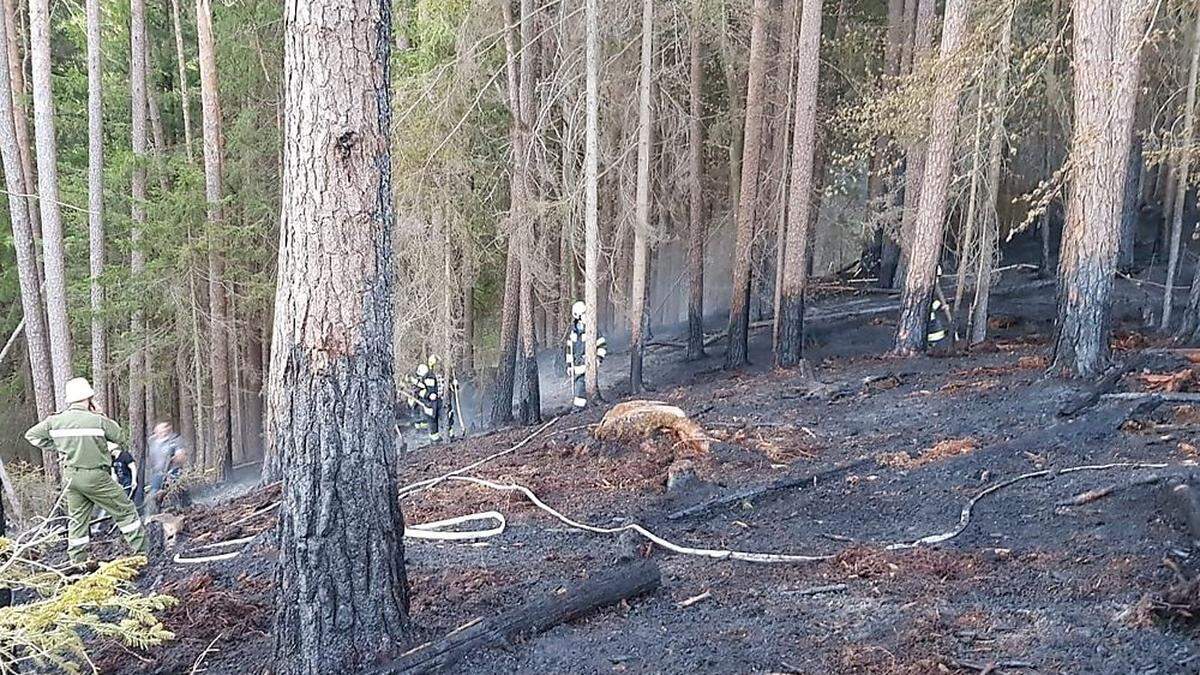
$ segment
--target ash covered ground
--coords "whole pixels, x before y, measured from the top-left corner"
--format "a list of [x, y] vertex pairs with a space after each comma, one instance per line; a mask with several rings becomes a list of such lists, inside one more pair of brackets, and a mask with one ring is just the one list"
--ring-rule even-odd
[[[571, 530], [519, 496], [461, 483], [444, 484], [403, 500], [410, 524], [495, 508], [509, 518], [504, 534], [480, 543], [406, 542], [412, 614], [419, 640], [434, 640], [475, 619], [489, 617], [607, 568], [624, 556], [650, 557], [659, 564], [664, 581], [658, 591], [506, 645], [475, 652], [455, 667], [460, 672], [779, 672], [834, 673], [1023, 672], [1200, 672], [1200, 650], [1193, 636], [1187, 594], [1179, 591], [1200, 557], [1167, 481], [1140, 482], [1152, 469], [1085, 471], [1024, 479], [979, 500], [963, 533], [943, 543], [892, 551], [887, 546], [956, 529], [963, 506], [981, 491], [1026, 473], [1116, 462], [1164, 464], [1181, 476], [1194, 467], [1200, 416], [1191, 406], [1162, 403], [1152, 409], [1135, 400], [1102, 400], [1069, 418], [1059, 414], [1086, 386], [1046, 377], [1054, 291], [1016, 272], [995, 301], [992, 340], [969, 350], [915, 359], [888, 358], [894, 314], [847, 312], [887, 306], [889, 297], [839, 293], [814, 302], [809, 358], [822, 385], [769, 368], [769, 330], [754, 333], [754, 367], [733, 373], [720, 370], [720, 343], [703, 363], [682, 363], [679, 350], [653, 349], [647, 367], [654, 398], [679, 406], [712, 437], [708, 452], [687, 455], [697, 479], [668, 492], [666, 475], [682, 459], [679, 445], [661, 437], [633, 443], [601, 443], [590, 434], [608, 405], [563, 417], [519, 449], [468, 474], [523, 485], [569, 516], [601, 527], [636, 522], [677, 543], [700, 547], [833, 556], [817, 563], [775, 565], [705, 559], [670, 553], [633, 535], [608, 536]], [[166, 617], [178, 640], [135, 656], [115, 645], [99, 645], [99, 666], [108, 673], [187, 673], [211, 643], [200, 665], [210, 673], [264, 672], [270, 669], [276, 487], [255, 488], [233, 498], [187, 510], [175, 552], [202, 555], [207, 543], [258, 535], [237, 558], [195, 566], [156, 559], [140, 583], [182, 600]], [[511, 429], [409, 452], [402, 463], [402, 485], [442, 474], [519, 443], [531, 430]], [[1166, 347], [1141, 336], [1140, 308], [1157, 296], [1152, 288], [1122, 281], [1114, 342], [1118, 362]], [[1141, 367], [1118, 383], [1114, 391], [1187, 390], [1191, 383], [1176, 358], [1166, 368]], [[684, 517], [670, 515], [741, 489], [809, 475], [815, 479]], [[623, 400], [619, 354], [608, 363], [607, 402]], [[1077, 505], [1060, 504], [1078, 494], [1116, 486], [1111, 493]]]

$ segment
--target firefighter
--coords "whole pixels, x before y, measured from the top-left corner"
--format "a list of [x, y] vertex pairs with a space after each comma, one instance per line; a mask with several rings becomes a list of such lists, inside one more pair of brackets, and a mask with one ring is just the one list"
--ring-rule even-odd
[[63, 475], [69, 521], [68, 540], [68, 554], [73, 563], [86, 565], [88, 554], [90, 517], [94, 508], [98, 507], [110, 514], [135, 554], [146, 553], [146, 540], [141, 521], [131, 500], [110, 473], [112, 464], [108, 443], [124, 446], [127, 442], [127, 436], [117, 423], [98, 412], [93, 402], [94, 390], [85, 378], [74, 378], [65, 384], [66, 409], [47, 418], [27, 431], [25, 438], [36, 447], [64, 455]]
[[443, 389], [441, 381], [436, 372], [438, 361], [437, 356], [430, 356], [427, 361], [418, 365], [414, 375], [409, 378], [410, 383], [413, 387], [411, 405], [420, 407], [423, 419], [415, 424], [414, 428], [427, 430], [428, 437], [431, 442], [437, 442], [441, 440], [440, 428], [443, 406]]
[[107, 443], [112, 459], [111, 473], [113, 477], [132, 501], [138, 487], [138, 465], [127, 449], [114, 442]]
[[941, 300], [934, 298], [931, 304], [931, 312], [927, 327], [927, 344], [931, 347], [935, 346], [942, 342], [947, 336], [946, 326], [939, 315], [939, 312], [943, 306]]
[[[950, 314], [939, 281], [942, 274], [942, 268], [939, 264], [936, 270], [936, 275], [934, 279], [934, 296], [931, 302], [930, 315], [927, 327], [927, 347], [932, 348], [940, 345], [948, 335], [948, 324], [950, 320]], [[939, 314], [944, 315], [945, 321], [943, 319]], [[958, 339], [956, 334], [955, 339]]]
[[[573, 382], [573, 407], [579, 409], [587, 407], [586, 376], [587, 371], [586, 356], [586, 329], [585, 318], [587, 307], [583, 301], [576, 301], [572, 307], [572, 320], [565, 350], [565, 360], [568, 376]], [[605, 337], [597, 337], [596, 346], [598, 360], [602, 362], [607, 353]]]

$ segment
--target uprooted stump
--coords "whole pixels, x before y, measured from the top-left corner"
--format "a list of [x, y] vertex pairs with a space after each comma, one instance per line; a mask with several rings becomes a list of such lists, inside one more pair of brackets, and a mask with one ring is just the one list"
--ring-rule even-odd
[[1190, 579], [1178, 579], [1162, 591], [1146, 593], [1133, 609], [1131, 618], [1134, 625], [1147, 626], [1158, 623], [1179, 628], [1195, 628], [1200, 620], [1200, 577]]
[[636, 400], [618, 404], [607, 412], [594, 432], [596, 438], [603, 441], [628, 442], [638, 442], [658, 434], [664, 434], [675, 439], [676, 458], [708, 454], [710, 439], [701, 426], [689, 418], [682, 409], [658, 401]]
[[655, 591], [661, 583], [660, 571], [652, 561], [642, 560], [618, 565], [577, 584], [566, 584], [556, 592], [527, 602], [490, 619], [481, 620], [451, 633], [442, 639], [415, 647], [396, 661], [375, 671], [376, 675], [437, 672], [449, 668], [471, 652], [511, 641], [519, 636], [543, 632], [555, 626], [584, 616], [596, 610]]

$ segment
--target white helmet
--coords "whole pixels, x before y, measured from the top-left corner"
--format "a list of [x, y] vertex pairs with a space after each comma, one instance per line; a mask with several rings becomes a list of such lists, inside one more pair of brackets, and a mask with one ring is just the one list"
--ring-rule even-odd
[[430, 372], [429, 366], [424, 363], [420, 363], [417, 368], [417, 372], [418, 376], [424, 377], [426, 375]]
[[67, 404], [72, 404], [82, 402], [95, 397], [95, 392], [86, 378], [79, 377], [69, 380], [65, 383], [64, 390], [64, 399]]
[[572, 315], [574, 319], [582, 319], [586, 313], [587, 305], [582, 301], [576, 301], [572, 306]]

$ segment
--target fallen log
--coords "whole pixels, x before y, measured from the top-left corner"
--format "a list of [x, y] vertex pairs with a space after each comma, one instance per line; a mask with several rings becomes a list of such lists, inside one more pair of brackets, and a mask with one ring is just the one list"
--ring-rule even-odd
[[857, 460], [841, 464], [823, 471], [799, 477], [786, 477], [762, 486], [744, 489], [691, 506], [672, 513], [666, 516], [667, 520], [676, 520], [698, 515], [719, 507], [725, 506], [761, 496], [771, 492], [815, 483], [819, 480], [860, 467], [870, 462], [872, 458], [862, 458]]
[[404, 673], [431, 673], [448, 669], [468, 654], [490, 646], [509, 642], [520, 636], [543, 632], [559, 624], [571, 621], [605, 607], [655, 591], [660, 586], [661, 578], [658, 567], [652, 561], [642, 560], [610, 568], [576, 585], [564, 587], [555, 592], [516, 607], [493, 618], [476, 621], [438, 640], [417, 646], [392, 663], [373, 671], [377, 675], [390, 675]]
[[1187, 367], [1190, 360], [1178, 350], [1147, 349], [1136, 353], [1127, 358], [1121, 363], [1113, 366], [1100, 378], [1084, 388], [1060, 407], [1059, 415], [1071, 417], [1092, 406], [1102, 399], [1137, 399], [1146, 397], [1148, 393], [1130, 392], [1116, 394], [1112, 391], [1128, 374], [1144, 369], [1149, 369], [1159, 372]]
[[1139, 368], [1146, 359], [1146, 354], [1139, 353], [1119, 364], [1113, 366], [1100, 378], [1063, 404], [1058, 411], [1060, 416], [1071, 417], [1095, 405], [1103, 397], [1109, 394], [1127, 374]]
[[1195, 404], [1200, 403], [1200, 392], [1116, 392], [1104, 394], [1101, 398], [1113, 400], [1156, 400], [1162, 402]]

